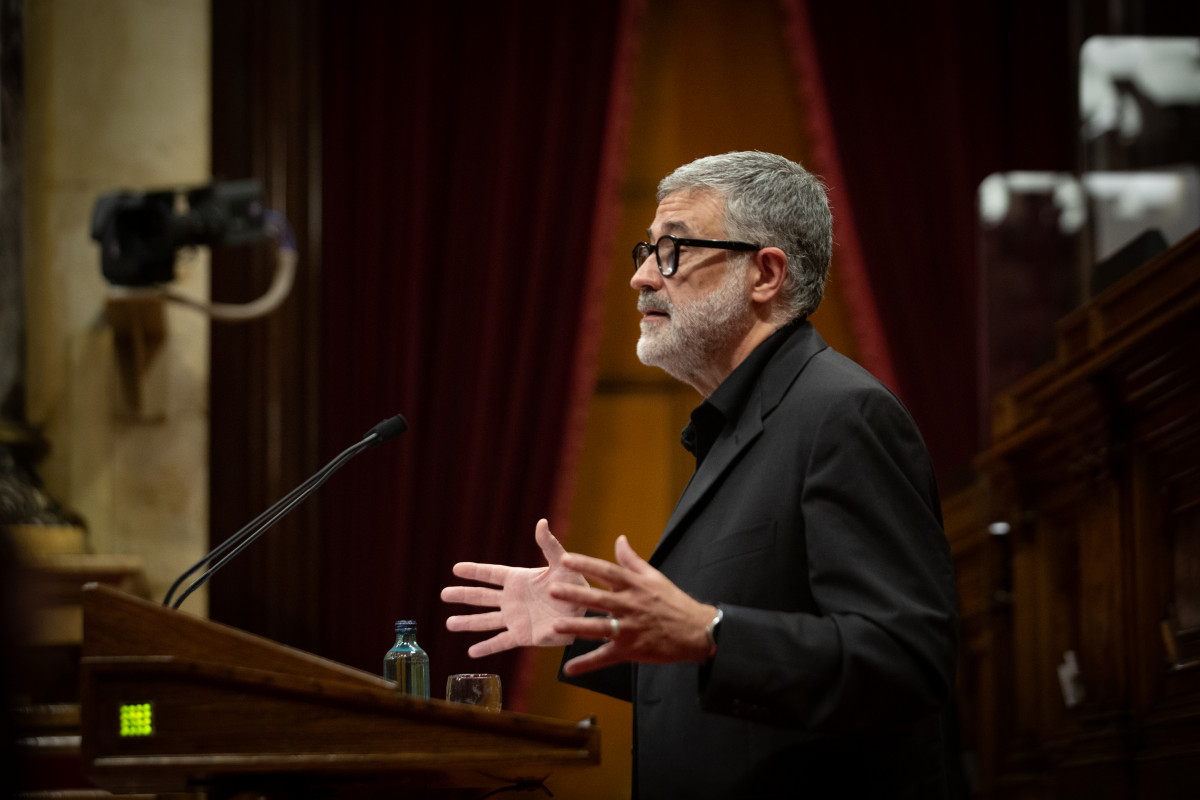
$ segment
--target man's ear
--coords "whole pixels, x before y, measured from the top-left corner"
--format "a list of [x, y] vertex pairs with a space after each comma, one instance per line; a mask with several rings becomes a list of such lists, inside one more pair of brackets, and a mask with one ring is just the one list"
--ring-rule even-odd
[[778, 247], [766, 247], [754, 253], [756, 270], [754, 281], [751, 288], [751, 297], [757, 303], [767, 303], [781, 292], [787, 273], [787, 255]]

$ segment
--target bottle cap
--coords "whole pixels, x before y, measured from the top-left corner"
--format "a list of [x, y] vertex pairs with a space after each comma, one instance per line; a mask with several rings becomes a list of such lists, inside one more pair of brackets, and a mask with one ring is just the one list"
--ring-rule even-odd
[[415, 634], [417, 631], [417, 622], [414, 620], [400, 620], [395, 623], [395, 630], [397, 634], [406, 633], [410, 633]]

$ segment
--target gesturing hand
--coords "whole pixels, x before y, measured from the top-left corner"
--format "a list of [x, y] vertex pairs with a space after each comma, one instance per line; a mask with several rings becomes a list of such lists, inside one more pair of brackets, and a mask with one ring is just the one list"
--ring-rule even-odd
[[549, 566], [538, 568], [523, 568], [463, 561], [454, 565], [453, 572], [457, 577], [489, 584], [500, 588], [481, 586], [452, 586], [442, 589], [441, 598], [447, 602], [494, 608], [499, 610], [447, 617], [446, 629], [456, 632], [478, 632], [500, 630], [495, 636], [472, 645], [468, 650], [469, 656], [479, 658], [516, 647], [533, 645], [548, 646], [569, 644], [574, 637], [555, 631], [555, 621], [583, 615], [585, 609], [577, 603], [553, 598], [548, 589], [553, 584], [587, 587], [587, 582], [582, 575], [562, 566], [565, 550], [551, 533], [547, 521], [543, 519], [537, 523], [534, 536]]
[[607, 586], [608, 590], [590, 587], [587, 583], [555, 584], [550, 595], [560, 602], [573, 603], [609, 615], [605, 617], [561, 618], [552, 625], [555, 633], [566, 636], [609, 641], [596, 649], [568, 661], [563, 667], [565, 674], [572, 675], [623, 662], [663, 663], [682, 661], [703, 662], [711, 650], [704, 630], [716, 613], [716, 608], [695, 600], [637, 554], [622, 534], [615, 543], [616, 563], [577, 554], [565, 554], [561, 560], [565, 570]]

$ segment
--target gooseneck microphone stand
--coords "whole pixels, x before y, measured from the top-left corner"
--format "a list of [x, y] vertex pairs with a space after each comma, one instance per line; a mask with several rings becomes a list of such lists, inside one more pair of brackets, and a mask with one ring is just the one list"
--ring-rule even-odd
[[[162, 604], [176, 610], [188, 596], [206, 583], [219, 570], [308, 497], [348, 461], [366, 449], [377, 446], [403, 433], [409, 427], [403, 415], [396, 415], [377, 424], [358, 442], [342, 452], [299, 486], [268, 508], [249, 523], [182, 573], [170, 587]], [[210, 567], [186, 588], [172, 604], [172, 597], [185, 580], [205, 565], [212, 563]]]

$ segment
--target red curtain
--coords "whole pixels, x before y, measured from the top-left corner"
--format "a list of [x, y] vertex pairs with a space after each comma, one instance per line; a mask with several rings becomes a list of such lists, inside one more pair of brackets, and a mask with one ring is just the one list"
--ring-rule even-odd
[[813, 164], [809, 166], [826, 182], [830, 205], [835, 215], [835, 240], [840, 251], [836, 263], [837, 279], [843, 286], [859, 348], [862, 365], [893, 390], [898, 384], [893, 361], [882, 326], [873, 290], [867, 273], [835, 136], [806, 4], [803, 0], [785, 0], [781, 4], [784, 17], [783, 33], [790, 55], [802, 112], [813, 143]]
[[[1028, 0], [991, 0], [974, 4], [942, 0], [911, 4], [780, 0], [786, 15], [808, 35], [789, 37], [794, 62], [802, 69], [805, 61], [818, 61], [828, 117], [814, 121], [818, 147], [830, 148], [838, 167], [834, 189], [843, 216], [852, 212], [854, 233], [879, 321], [865, 327], [880, 330], [894, 369], [896, 389], [918, 422], [945, 484], [955, 484], [983, 443], [976, 405], [976, 291], [975, 194], [980, 181], [991, 172], [1014, 169], [1071, 170], [1074, 164], [1075, 77], [1067, 7]], [[802, 90], [810, 75], [798, 74]]]
[[449, 608], [437, 596], [459, 559], [533, 565], [540, 558], [533, 542], [534, 524], [543, 515], [560, 527], [579, 420], [573, 408], [589, 381], [595, 306], [608, 264], [621, 148], [634, 2], [327, 3], [324, 25], [324, 150], [321, 446], [330, 458], [384, 417], [403, 412], [412, 428], [398, 440], [360, 456], [322, 489], [324, 653], [346, 663], [377, 671], [399, 617], [418, 620], [420, 642], [430, 652], [435, 697], [451, 672], [499, 672], [509, 691], [505, 706], [521, 707], [518, 653], [471, 661], [465, 651], [478, 637], [443, 630]]

